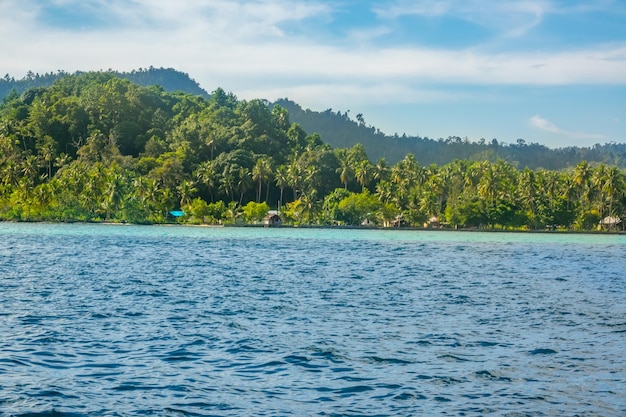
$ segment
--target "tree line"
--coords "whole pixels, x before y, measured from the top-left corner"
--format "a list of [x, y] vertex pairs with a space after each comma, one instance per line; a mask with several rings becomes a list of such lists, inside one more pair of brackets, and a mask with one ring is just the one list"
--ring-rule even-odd
[[371, 162], [363, 145], [333, 148], [316, 133], [307, 133], [298, 123], [292, 122], [286, 107], [261, 100], [242, 100], [218, 88], [208, 97], [180, 92], [168, 92], [157, 86], [143, 87], [107, 71], [62, 76], [49, 87], [36, 87], [6, 95], [0, 106], [0, 219], [24, 221], [107, 221], [141, 223], [172, 222], [171, 211], [185, 211], [184, 222], [219, 224], [261, 221], [270, 208], [279, 209], [285, 222], [292, 224], [406, 226], [537, 229], [556, 228], [587, 230], [598, 228], [601, 219], [624, 216], [626, 209], [626, 175], [618, 166], [580, 161], [568, 170], [522, 169], [504, 159], [456, 160], [443, 164], [423, 164], [411, 152], [393, 164], [382, 158]]
[[371, 159], [376, 160], [384, 157], [387, 161], [394, 164], [403, 159], [406, 154], [411, 153], [419, 156], [420, 163], [427, 165], [434, 164], [443, 165], [458, 159], [474, 161], [488, 160], [494, 162], [503, 159], [521, 168], [561, 170], [574, 167], [582, 160], [597, 164], [602, 163], [626, 168], [626, 143], [613, 143], [597, 144], [591, 147], [567, 147], [552, 149], [538, 143], [528, 142], [520, 137], [513, 143], [500, 142], [496, 138], [471, 141], [466, 137], [452, 136], [437, 139], [426, 137], [393, 134], [389, 135], [366, 123], [364, 114], [357, 114], [354, 121], [347, 111], [341, 112], [330, 109], [320, 112], [302, 108], [296, 103], [287, 99], [282, 99], [275, 102], [288, 110], [292, 119], [300, 124], [306, 131], [317, 131], [332, 147], [351, 147], [358, 143], [364, 145]]
[[[208, 98], [209, 94], [194, 80], [187, 74], [176, 70], [172, 68], [156, 68], [152, 66], [148, 68], [141, 68], [127, 72], [121, 72], [110, 70], [108, 72], [142, 86], [160, 85], [167, 91], [182, 91], [190, 94], [202, 96]], [[48, 87], [61, 78], [63, 78], [71, 74], [60, 70], [56, 72], [49, 72], [41, 74], [30, 71], [21, 79], [16, 79], [8, 74], [0, 79], [0, 99], [2, 99], [12, 91], [15, 90], [19, 95], [30, 88], [39, 87]], [[73, 75], [80, 75], [82, 72], [77, 72]]]
[[[494, 138], [475, 141], [457, 136], [435, 139], [434, 138], [393, 134], [389, 135], [366, 123], [364, 114], [356, 114], [354, 119], [349, 115], [350, 111], [334, 111], [330, 109], [320, 112], [301, 108], [297, 103], [285, 98], [269, 105], [278, 105], [286, 109], [289, 113], [291, 121], [298, 122], [306, 132], [316, 132], [329, 144], [335, 148], [349, 148], [359, 143], [363, 145], [372, 161], [384, 158], [391, 164], [398, 163], [408, 152], [419, 156], [420, 163], [427, 165], [434, 164], [443, 165], [458, 159], [477, 161], [487, 160], [494, 162], [502, 159], [522, 168], [558, 170], [572, 168], [583, 159], [596, 165], [601, 163], [626, 168], [626, 144], [613, 142], [584, 147], [571, 146], [554, 149], [519, 138], [513, 143], [501, 142]], [[187, 74], [170, 68], [158, 68], [150, 67], [126, 72], [107, 71], [112, 74], [143, 86], [161, 85], [166, 91], [180, 91], [209, 98], [209, 94], [194, 80]], [[0, 100], [13, 90], [20, 94], [32, 87], [48, 87], [55, 81], [70, 74], [62, 71], [40, 74], [30, 71], [19, 81], [7, 74], [0, 80]]]

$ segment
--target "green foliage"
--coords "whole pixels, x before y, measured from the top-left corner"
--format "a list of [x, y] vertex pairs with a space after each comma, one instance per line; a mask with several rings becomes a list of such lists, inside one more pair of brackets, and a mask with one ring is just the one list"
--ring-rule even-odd
[[326, 143], [336, 148], [350, 148], [357, 144], [362, 144], [373, 161], [383, 158], [393, 164], [399, 162], [409, 153], [419, 156], [420, 162], [425, 165], [435, 164], [444, 165], [457, 160], [484, 161], [496, 162], [501, 159], [523, 168], [559, 170], [571, 168], [583, 160], [626, 168], [626, 143], [610, 143], [588, 147], [569, 147], [553, 149], [537, 143], [528, 143], [521, 139], [512, 144], [508, 144], [482, 139], [475, 141], [455, 136], [444, 138], [434, 138], [393, 134], [388, 136], [375, 127], [366, 124], [362, 114], [357, 114], [355, 121], [349, 117], [348, 112], [334, 111], [330, 109], [320, 112], [302, 108], [296, 103], [287, 99], [281, 99], [274, 103], [289, 111], [290, 118], [306, 131], [319, 133]]
[[[351, 194], [339, 202], [338, 207], [338, 220], [342, 221], [350, 225], [359, 225], [363, 223], [367, 223], [370, 224], [375, 222], [377, 217], [377, 212], [384, 207], [383, 206], [376, 196], [371, 194], [367, 191], [357, 194]], [[389, 207], [386, 208], [390, 211]]]
[[600, 214], [596, 209], [591, 211], [582, 213], [580, 217], [577, 220], [575, 224], [576, 229], [583, 230], [593, 230], [597, 228], [600, 220], [602, 218]]
[[270, 208], [266, 202], [259, 203], [253, 202], [255, 201], [251, 201], [243, 207], [243, 212], [246, 220], [251, 223], [260, 222], [266, 216], [270, 209]]
[[[179, 92], [169, 93], [158, 87], [141, 87], [112, 73], [100, 72], [60, 76], [51, 86], [32, 85], [20, 95], [17, 91], [7, 94], [0, 105], [0, 220], [37, 221], [73, 221], [155, 223], [174, 221], [168, 212], [181, 209], [188, 214], [178, 221], [213, 224], [258, 223], [271, 207], [280, 208], [286, 221], [293, 224], [374, 225], [389, 227], [404, 225], [420, 227], [434, 218], [441, 227], [528, 229], [576, 228], [582, 230], [597, 230], [600, 219], [611, 215], [626, 219], [626, 174], [616, 166], [579, 161], [569, 170], [517, 169], [517, 165], [497, 158], [509, 149], [496, 141], [474, 145], [455, 140], [445, 141], [447, 148], [487, 150], [482, 161], [458, 160], [437, 165], [429, 157], [431, 150], [400, 155], [389, 166], [383, 158], [373, 165], [367, 154], [378, 156], [367, 144], [334, 149], [317, 134], [307, 134], [303, 124], [290, 122], [289, 104], [272, 106], [262, 100], [242, 101], [218, 88], [209, 98]], [[355, 124], [346, 115], [325, 111], [322, 117], [353, 126], [345, 131], [339, 128], [322, 136], [329, 142], [355, 128], [365, 139], [371, 131], [360, 114]], [[392, 147], [384, 136], [374, 132], [382, 147]], [[518, 151], [529, 151], [532, 146], [519, 142]]]
[[324, 222], [328, 224], [339, 223], [343, 222], [342, 218], [343, 214], [339, 208], [339, 203], [343, 200], [353, 194], [351, 192], [343, 188], [337, 188], [331, 193], [325, 196], [323, 203], [323, 216]]

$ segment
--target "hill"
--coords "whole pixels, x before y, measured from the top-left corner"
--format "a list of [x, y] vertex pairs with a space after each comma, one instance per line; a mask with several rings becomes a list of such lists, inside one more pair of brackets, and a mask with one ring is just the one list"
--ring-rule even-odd
[[366, 124], [361, 114], [356, 116], [356, 121], [349, 118], [347, 113], [335, 112], [331, 109], [320, 112], [303, 108], [289, 99], [280, 99], [274, 103], [288, 110], [291, 120], [300, 124], [305, 131], [318, 133], [325, 142], [336, 148], [349, 148], [360, 142], [365, 148], [370, 160], [376, 161], [384, 157], [387, 162], [394, 164], [403, 159], [410, 152], [421, 165], [437, 164], [442, 165], [457, 160], [481, 161], [485, 160], [494, 161], [501, 159], [508, 161], [521, 168], [560, 170], [574, 167], [581, 161], [606, 164], [626, 167], [626, 144], [613, 143], [593, 146], [589, 148], [571, 147], [552, 149], [537, 143], [527, 143], [521, 139], [513, 144], [500, 143], [496, 140], [475, 142], [458, 137], [434, 139], [426, 137], [415, 137], [403, 135], [386, 135], [378, 129]]
[[[345, 140], [337, 148], [323, 142], [319, 134], [306, 132], [300, 124], [291, 121], [287, 108], [258, 99], [242, 101], [218, 87], [208, 98], [179, 91], [169, 92], [158, 86], [143, 87], [107, 71], [60, 76], [51, 86], [31, 88], [20, 95], [13, 91], [0, 102], [0, 220], [105, 221], [153, 223], [171, 222], [173, 213], [185, 212], [183, 221], [199, 223], [258, 223], [272, 207], [279, 208], [284, 221], [294, 224], [413, 226], [444, 222], [451, 227], [493, 227], [522, 229], [571, 228], [582, 230], [597, 229], [603, 219], [605, 228], [615, 228], [626, 215], [626, 179], [624, 171], [609, 165], [580, 162], [572, 169], [561, 171], [520, 168], [502, 158], [492, 163], [490, 159], [502, 156], [521, 161], [546, 155], [568, 161], [583, 154], [617, 157], [617, 152], [602, 154], [612, 144], [587, 150], [571, 149], [571, 157], [562, 150], [551, 151], [539, 145], [486, 143], [471, 143], [467, 141], [388, 137], [365, 124], [361, 114], [354, 123], [345, 113], [299, 111], [295, 103], [283, 101], [299, 120], [318, 119], [314, 129], [323, 131], [330, 141]], [[349, 140], [364, 142], [374, 152], [411, 152], [392, 165], [381, 160], [373, 165], [361, 143], [349, 148]], [[443, 164], [429, 163], [428, 158], [455, 158], [465, 153], [482, 161], [458, 160]]]
[[[194, 80], [187, 74], [171, 68], [157, 68], [151, 67], [147, 69], [134, 70], [130, 72], [120, 72], [109, 70], [108, 72], [120, 78], [126, 79], [134, 83], [144, 87], [156, 85], [162, 86], [164, 90], [170, 92], [179, 91], [208, 98], [209, 94]], [[6, 96], [14, 89], [19, 95], [31, 88], [47, 87], [53, 84], [58, 79], [68, 76], [70, 74], [61, 70], [57, 72], [41, 74], [30, 72], [22, 79], [17, 80], [7, 74], [4, 78], [0, 78], [0, 100]], [[82, 74], [79, 70], [75, 75]]]
[[[363, 145], [370, 160], [375, 161], [384, 158], [389, 164], [394, 164], [401, 160], [408, 154], [413, 154], [421, 165], [426, 166], [433, 164], [441, 165], [457, 160], [480, 161], [486, 160], [490, 161], [505, 160], [520, 168], [560, 170], [572, 168], [584, 160], [596, 164], [602, 163], [626, 168], [626, 143], [612, 143], [590, 147], [569, 147], [552, 149], [537, 143], [527, 143], [521, 139], [511, 145], [494, 139], [490, 141], [482, 140], [475, 142], [457, 136], [437, 139], [402, 135], [386, 135], [374, 126], [367, 125], [361, 114], [356, 115], [356, 120], [352, 120], [347, 113], [330, 109], [321, 112], [303, 108], [295, 102], [286, 98], [275, 101], [272, 106], [279, 105], [287, 110], [291, 121], [298, 123], [307, 132], [317, 132], [324, 142], [335, 148], [350, 148], [359, 143]], [[108, 73], [127, 80], [144, 87], [158, 85], [168, 92], [179, 91], [208, 99], [211, 95], [187, 74], [171, 68], [150, 68], [127, 72], [106, 71]], [[61, 71], [54, 73], [38, 74], [30, 72], [20, 80], [16, 80], [8, 75], [0, 79], [0, 100], [14, 90], [19, 95], [31, 88], [48, 87], [58, 80], [71, 74]]]

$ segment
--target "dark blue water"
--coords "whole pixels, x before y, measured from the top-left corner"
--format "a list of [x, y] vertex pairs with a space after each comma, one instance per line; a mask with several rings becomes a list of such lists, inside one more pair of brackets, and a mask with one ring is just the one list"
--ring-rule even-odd
[[0, 224], [0, 415], [7, 416], [408, 416], [412, 415], [583, 416], [626, 416], [626, 236], [503, 234], [435, 232], [113, 226], [91, 225]]

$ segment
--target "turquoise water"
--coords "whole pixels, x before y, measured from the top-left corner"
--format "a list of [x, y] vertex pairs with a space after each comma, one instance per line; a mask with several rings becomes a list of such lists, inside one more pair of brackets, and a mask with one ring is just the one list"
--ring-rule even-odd
[[626, 235], [538, 234], [372, 230], [226, 228], [155, 226], [24, 224], [4, 223], [0, 227], [0, 416], [164, 416], [321, 415], [381, 416], [388, 415], [626, 415]]

